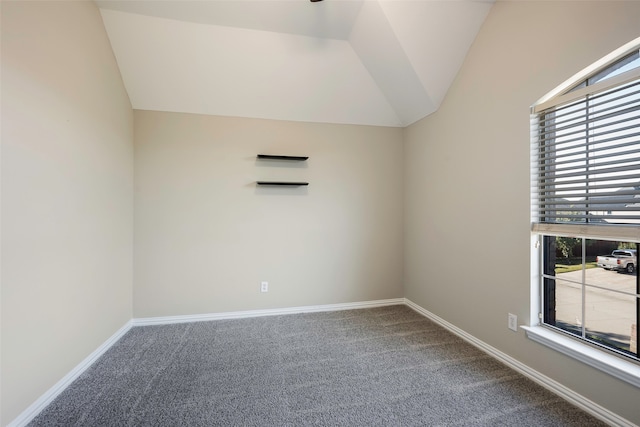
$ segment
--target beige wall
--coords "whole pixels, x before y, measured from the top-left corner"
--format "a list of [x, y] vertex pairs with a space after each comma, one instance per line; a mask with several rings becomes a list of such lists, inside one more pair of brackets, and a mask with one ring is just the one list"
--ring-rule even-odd
[[10, 422], [132, 318], [133, 114], [97, 8], [93, 2], [4, 2], [2, 6], [2, 160], [2, 256], [1, 261], [2, 359], [1, 364], [2, 426]]
[[529, 341], [522, 330], [515, 334], [507, 329], [507, 312], [516, 313], [521, 322], [527, 322], [529, 315], [530, 283], [529, 106], [546, 93], [591, 63], [640, 35], [640, 2], [498, 2], [493, 7], [442, 106], [437, 113], [405, 129], [405, 294], [409, 299], [484, 341], [583, 395], [633, 421], [640, 422], [640, 390]]
[[[402, 129], [394, 128], [289, 122], [142, 111], [135, 111], [135, 263], [134, 317], [149, 317], [352, 302], [402, 297], [402, 205]], [[309, 187], [291, 188], [256, 188], [255, 180], [279, 180], [308, 181]], [[309, 156], [309, 160], [301, 163], [256, 161], [258, 153]], [[259, 285], [262, 280], [269, 282], [269, 293], [259, 293]]]

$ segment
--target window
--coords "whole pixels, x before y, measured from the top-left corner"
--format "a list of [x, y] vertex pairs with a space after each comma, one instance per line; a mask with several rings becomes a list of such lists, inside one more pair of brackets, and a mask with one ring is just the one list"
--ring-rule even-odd
[[538, 248], [535, 254], [540, 270], [536, 280], [540, 298], [539, 316], [542, 326], [632, 361], [640, 361], [637, 343], [640, 320], [640, 284], [637, 252], [640, 239], [640, 39], [622, 48], [545, 98], [532, 107], [531, 121], [532, 155], [532, 229]]

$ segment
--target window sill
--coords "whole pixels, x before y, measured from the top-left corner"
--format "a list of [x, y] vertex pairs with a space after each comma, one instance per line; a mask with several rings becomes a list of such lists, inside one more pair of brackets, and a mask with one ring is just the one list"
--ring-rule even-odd
[[526, 332], [527, 337], [532, 340], [580, 361], [586, 364], [633, 385], [640, 388], [640, 366], [632, 362], [620, 358], [561, 334], [540, 326], [521, 326]]

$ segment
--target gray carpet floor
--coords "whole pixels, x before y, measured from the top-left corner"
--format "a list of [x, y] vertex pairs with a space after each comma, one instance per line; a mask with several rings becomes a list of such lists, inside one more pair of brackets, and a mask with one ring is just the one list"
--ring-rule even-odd
[[29, 426], [436, 426], [605, 426], [601, 422], [497, 361], [406, 306], [392, 306], [378, 308], [152, 326], [134, 327], [36, 417]]

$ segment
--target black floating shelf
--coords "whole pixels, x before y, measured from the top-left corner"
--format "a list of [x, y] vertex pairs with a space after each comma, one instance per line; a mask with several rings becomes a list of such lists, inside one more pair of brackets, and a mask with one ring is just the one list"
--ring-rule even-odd
[[269, 160], [278, 160], [299, 161], [304, 161], [308, 159], [310, 157], [306, 156], [296, 156], [276, 155], [258, 154], [257, 157], [258, 159]]
[[307, 182], [293, 182], [273, 181], [257, 181], [257, 185], [264, 186], [306, 186], [310, 184]]

